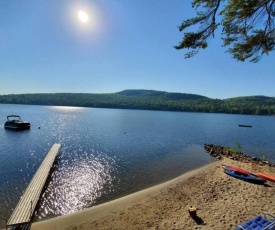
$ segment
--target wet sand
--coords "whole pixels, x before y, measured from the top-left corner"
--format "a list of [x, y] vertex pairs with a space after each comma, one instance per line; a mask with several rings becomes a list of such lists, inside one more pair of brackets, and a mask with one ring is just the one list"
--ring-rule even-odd
[[[159, 185], [141, 191], [119, 199], [72, 214], [34, 223], [32, 225], [31, 230], [66, 229], [74, 230], [107, 229], [220, 229], [224, 230], [229, 229], [233, 229], [238, 225], [252, 218], [258, 214], [263, 215], [264, 212], [270, 212], [275, 214], [275, 183], [267, 182], [263, 185], [254, 184], [233, 178], [225, 174], [220, 166], [224, 164], [238, 166], [248, 170], [254, 173], [263, 172], [275, 174], [275, 167], [261, 166], [255, 164], [238, 162], [226, 158], [214, 163], [182, 175], [174, 179]], [[197, 218], [191, 218], [188, 211], [190, 205], [197, 207]]]

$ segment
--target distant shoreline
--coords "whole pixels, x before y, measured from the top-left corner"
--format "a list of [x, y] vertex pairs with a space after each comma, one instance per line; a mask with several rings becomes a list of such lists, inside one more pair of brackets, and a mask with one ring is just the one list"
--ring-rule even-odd
[[257, 96], [238, 97], [225, 99], [213, 99], [201, 95], [181, 93], [171, 93], [162, 91], [146, 90], [125, 90], [117, 93], [94, 94], [90, 93], [51, 93], [21, 94], [0, 95], [0, 103], [5, 104], [43, 105], [46, 106], [67, 106], [91, 108], [101, 108], [124, 109], [146, 110], [167, 111], [189, 112], [210, 113], [235, 114], [254, 115], [264, 115], [268, 116], [275, 115], [275, 97]]

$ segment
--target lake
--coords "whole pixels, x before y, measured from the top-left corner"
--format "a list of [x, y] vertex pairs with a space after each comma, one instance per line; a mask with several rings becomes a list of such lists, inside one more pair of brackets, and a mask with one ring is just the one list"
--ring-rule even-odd
[[[0, 104], [0, 122], [2, 126], [0, 130], [0, 213], [2, 224], [7, 211], [9, 217], [35, 172], [54, 143], [62, 143], [61, 158], [41, 201], [40, 207], [36, 214], [38, 220], [70, 213], [108, 201], [112, 200], [171, 179], [193, 169], [200, 167], [214, 161], [204, 150], [205, 143], [234, 147], [236, 142], [240, 143], [244, 153], [275, 162], [275, 147], [274, 134], [275, 126], [274, 117], [238, 115], [175, 112], [107, 109], [49, 106], [37, 106]], [[20, 115], [22, 119], [31, 123], [31, 130], [17, 132], [3, 129], [7, 116], [12, 114]], [[252, 125], [252, 128], [240, 128], [238, 124]]]

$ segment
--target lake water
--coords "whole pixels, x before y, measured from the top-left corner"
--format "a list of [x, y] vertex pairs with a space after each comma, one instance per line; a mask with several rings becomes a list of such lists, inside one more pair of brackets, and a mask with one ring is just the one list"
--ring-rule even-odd
[[[0, 131], [0, 213], [2, 224], [6, 214], [9, 217], [32, 177], [51, 147], [55, 143], [62, 143], [61, 156], [57, 169], [53, 173], [51, 181], [44, 194], [37, 215], [37, 220], [70, 213], [108, 201], [163, 182], [189, 171], [214, 161], [204, 150], [204, 143], [212, 143], [224, 146], [234, 147], [234, 143], [239, 142], [242, 146], [244, 152], [252, 156], [264, 157], [275, 163], [275, 140], [274, 136], [275, 124], [275, 117], [217, 114], [128, 110], [46, 106], [12, 105], [0, 104], [0, 122], [3, 126]], [[20, 115], [22, 119], [30, 122], [32, 126], [30, 130], [18, 132], [3, 129], [7, 116], [13, 114]], [[253, 128], [239, 128], [239, 124], [253, 125]]]

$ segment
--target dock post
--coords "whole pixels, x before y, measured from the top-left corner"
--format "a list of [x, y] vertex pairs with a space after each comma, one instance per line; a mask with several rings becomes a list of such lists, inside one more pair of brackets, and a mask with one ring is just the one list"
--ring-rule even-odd
[[6, 226], [6, 230], [7, 230], [7, 224], [8, 220], [7, 215], [7, 206], [5, 206], [5, 210], [6, 218], [6, 224], [5, 224]]
[[30, 204], [31, 202], [30, 211], [30, 219], [31, 219], [33, 211], [32, 213], [32, 199], [31, 201]]

